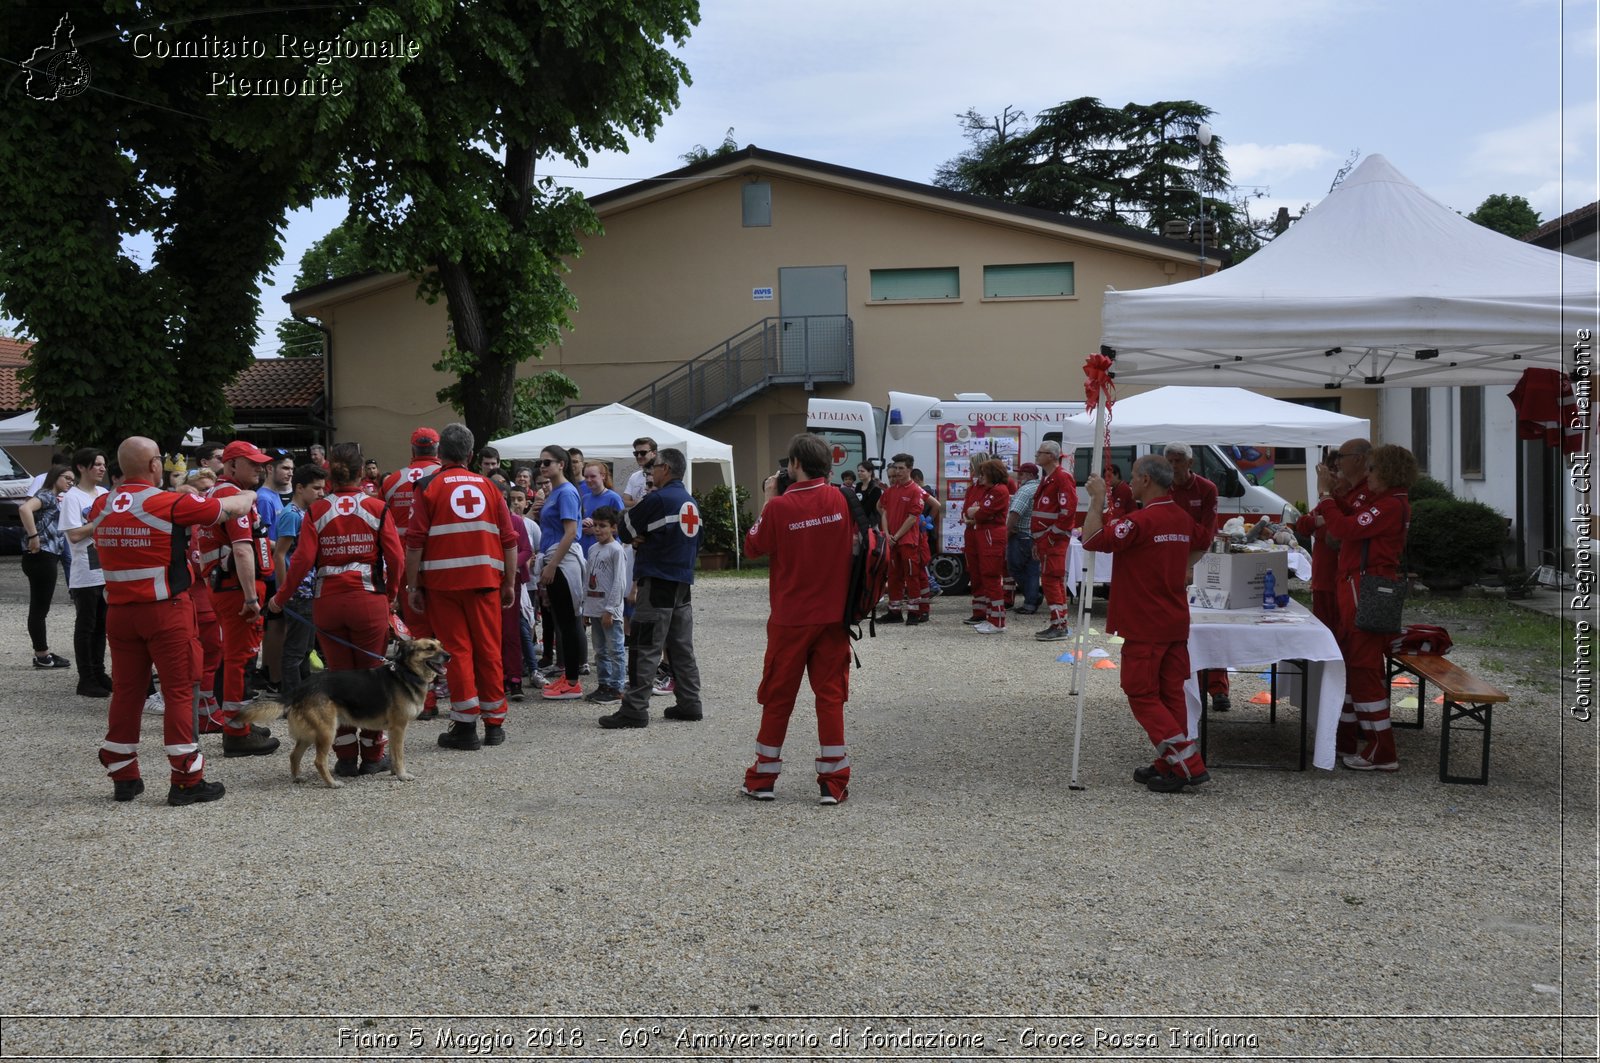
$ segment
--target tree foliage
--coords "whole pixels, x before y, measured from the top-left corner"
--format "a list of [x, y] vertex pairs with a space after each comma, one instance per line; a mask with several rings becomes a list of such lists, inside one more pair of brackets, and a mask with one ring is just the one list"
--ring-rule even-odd
[[[358, 92], [329, 102], [332, 115], [352, 145], [342, 174], [354, 215], [368, 225], [364, 248], [376, 268], [415, 274], [426, 299], [446, 298], [455, 341], [435, 367], [458, 377], [438, 395], [459, 410], [478, 439], [492, 438], [513, 425], [517, 391], [513, 384], [517, 365], [558, 343], [575, 302], [563, 279], [567, 260], [581, 252], [580, 236], [598, 232], [598, 221], [582, 196], [536, 173], [540, 159], [557, 158], [581, 166], [595, 150], [626, 150], [628, 135], [652, 135], [688, 80], [688, 70], [667, 45], [683, 43], [698, 18], [697, 0], [608, 0], [576, 4], [552, 0], [486, 0], [463, 6], [432, 0], [396, 0], [359, 10], [346, 39], [385, 39], [403, 31], [420, 45], [414, 61], [362, 68]], [[548, 385], [534, 385], [534, 395], [549, 394]]]
[[1476, 223], [1511, 237], [1521, 239], [1541, 226], [1541, 218], [1524, 197], [1504, 194], [1491, 194], [1466, 218]]
[[[281, 255], [280, 231], [290, 207], [309, 202], [327, 160], [314, 133], [309, 99], [210, 97], [207, 77], [189, 60], [137, 56], [127, 42], [137, 31], [209, 23], [215, 7], [198, 0], [168, 0], [160, 24], [129, 4], [108, 0], [98, 11], [75, 6], [71, 25], [61, 25], [62, 9], [43, 5], [7, 5], [0, 12], [0, 39], [42, 49], [32, 67], [14, 72], [0, 85], [5, 113], [0, 129], [0, 306], [37, 339], [21, 378], [45, 422], [67, 443], [113, 443], [130, 434], [146, 434], [172, 447], [192, 424], [227, 424], [231, 417], [221, 390], [251, 359], [259, 300], [258, 279]], [[49, 97], [42, 67], [59, 56], [87, 64], [81, 94]], [[266, 12], [252, 22], [253, 34], [304, 32], [289, 17]], [[267, 75], [269, 60], [241, 58], [230, 65], [241, 76]], [[274, 129], [270, 153], [251, 131]], [[144, 262], [136, 249], [147, 242], [153, 249]]]
[[1165, 101], [1112, 108], [1093, 97], [1083, 97], [1046, 109], [1030, 121], [1025, 112], [1009, 106], [993, 117], [971, 109], [958, 117], [969, 149], [938, 167], [933, 182], [940, 187], [977, 194], [1099, 222], [1129, 225], [1161, 233], [1167, 221], [1195, 219], [1202, 212], [1215, 223], [1219, 247], [1226, 248], [1239, 239], [1249, 240], [1234, 195], [1220, 137], [1202, 146], [1198, 129], [1214, 112], [1195, 101]]
[[734, 127], [729, 127], [721, 143], [716, 148], [708, 148], [702, 144], [697, 144], [687, 152], [678, 156], [687, 166], [710, 159], [734, 154], [740, 149], [734, 137]]

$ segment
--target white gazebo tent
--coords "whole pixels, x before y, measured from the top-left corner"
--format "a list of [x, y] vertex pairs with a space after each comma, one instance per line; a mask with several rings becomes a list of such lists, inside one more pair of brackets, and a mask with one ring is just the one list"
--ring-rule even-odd
[[[578, 447], [586, 458], [602, 458], [613, 462], [615, 467], [624, 467], [633, 461], [632, 440], [643, 436], [653, 438], [660, 449], [672, 448], [683, 452], [688, 462], [684, 485], [693, 491], [693, 466], [698, 463], [712, 463], [721, 467], [730, 490], [736, 496], [732, 446], [617, 403], [572, 418], [491, 442], [503, 460], [537, 457], [544, 446]], [[736, 553], [742, 553], [738, 523], [738, 508], [734, 505]]]
[[[1317, 409], [1231, 387], [1167, 386], [1116, 401], [1112, 409], [1111, 436], [1114, 445], [1146, 444], [1155, 445], [1173, 442], [1305, 447], [1336, 446], [1349, 439], [1370, 436], [1370, 423], [1365, 419]], [[1074, 445], [1094, 444], [1094, 416], [1081, 413], [1065, 422], [1062, 439]], [[1308, 454], [1306, 498], [1315, 498], [1315, 462]]]
[[1594, 327], [1597, 292], [1595, 264], [1507, 237], [1469, 221], [1424, 192], [1377, 155], [1368, 157], [1344, 182], [1289, 230], [1238, 266], [1194, 280], [1161, 287], [1105, 294], [1102, 343], [1114, 352], [1117, 381], [1144, 384], [1241, 385], [1255, 388], [1498, 385], [1511, 389], [1528, 366], [1560, 369], [1577, 327]]

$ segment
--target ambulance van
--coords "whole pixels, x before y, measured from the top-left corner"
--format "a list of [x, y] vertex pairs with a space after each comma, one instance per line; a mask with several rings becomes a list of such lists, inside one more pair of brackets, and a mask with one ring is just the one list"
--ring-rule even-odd
[[[952, 400], [892, 391], [884, 408], [860, 401], [814, 398], [808, 402], [807, 427], [831, 444], [834, 481], [867, 460], [880, 475], [894, 453], [910, 453], [927, 486], [947, 506], [933, 536], [933, 574], [942, 589], [958, 591], [966, 584], [960, 504], [970, 480], [969, 456], [980, 451], [992, 453], [1014, 471], [1032, 460], [1040, 442], [1063, 441], [1062, 422], [1085, 410], [1083, 402], [997, 401], [982, 393], [958, 393]], [[1292, 505], [1269, 489], [1250, 483], [1219, 446], [1192, 443], [1195, 472], [1218, 485], [1218, 525], [1237, 514], [1250, 523], [1264, 515], [1280, 520], [1294, 512]], [[1089, 473], [1090, 446], [1079, 446], [1069, 467], [1079, 485], [1079, 513], [1087, 510], [1087, 494], [1081, 488]], [[1112, 458], [1127, 478], [1134, 460], [1156, 447], [1113, 445]]]

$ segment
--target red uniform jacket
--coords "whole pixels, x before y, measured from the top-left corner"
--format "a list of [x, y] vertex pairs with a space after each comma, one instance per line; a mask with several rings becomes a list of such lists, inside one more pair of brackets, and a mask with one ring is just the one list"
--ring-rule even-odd
[[182, 594], [191, 584], [187, 527], [214, 523], [220, 511], [220, 502], [194, 494], [162, 491], [147, 483], [130, 479], [114, 492], [99, 497], [88, 512], [91, 521], [109, 507], [109, 511], [93, 534], [105, 578], [107, 605], [164, 601]]
[[317, 597], [357, 593], [384, 593], [392, 602], [398, 592], [403, 565], [403, 552], [397, 531], [386, 517], [383, 502], [357, 488], [340, 491], [314, 502], [306, 516], [291, 559], [288, 577], [275, 596], [280, 608], [315, 565]]
[[389, 516], [402, 536], [408, 528], [413, 502], [413, 491], [415, 483], [440, 467], [441, 463], [437, 458], [425, 457], [414, 460], [410, 465], [389, 475], [382, 484], [381, 497], [388, 508]]
[[[1333, 589], [1336, 581], [1339, 555], [1339, 540], [1325, 528], [1316, 528], [1316, 509], [1296, 520], [1295, 530], [1298, 535], [1312, 537], [1312, 575], [1310, 583], [1312, 591], [1327, 591]], [[1352, 492], [1360, 488], [1346, 488], [1334, 491], [1332, 497], [1339, 499], [1353, 497]]]
[[1104, 526], [1084, 543], [1085, 549], [1120, 555], [1116, 570], [1116, 591], [1108, 606], [1107, 629], [1131, 640], [1168, 643], [1188, 640], [1190, 620], [1187, 589], [1189, 579], [1188, 564], [1195, 524], [1167, 495], [1154, 500], [1115, 523]]
[[[238, 590], [239, 584], [235, 574], [231, 548], [234, 543], [253, 541], [256, 564], [256, 580], [261, 581], [273, 573], [272, 545], [256, 509], [253, 505], [247, 514], [202, 531], [199, 543], [203, 577], [210, 576], [220, 567], [221, 575], [217, 578], [216, 587], [219, 591]], [[218, 501], [246, 490], [230, 480], [220, 480], [208, 496]]]
[[973, 534], [978, 548], [986, 553], [1003, 552], [1006, 542], [1005, 524], [1009, 509], [1011, 494], [1007, 486], [1002, 484], [986, 487], [972, 487], [963, 503], [964, 510], [976, 506], [978, 511], [971, 519], [969, 527]]
[[505, 573], [505, 551], [517, 543], [506, 502], [498, 489], [485, 478], [459, 465], [444, 465], [413, 492], [413, 506], [406, 537], [406, 548], [423, 550], [419, 576], [420, 586], [445, 590], [469, 590], [500, 587]]
[[1218, 498], [1217, 488], [1211, 481], [1197, 474], [1191, 474], [1190, 482], [1182, 487], [1174, 483], [1170, 489], [1171, 497], [1178, 506], [1191, 517], [1196, 526], [1194, 541], [1200, 549], [1208, 545], [1215, 534]]
[[915, 517], [910, 527], [898, 541], [898, 548], [910, 549], [920, 545], [924, 537], [921, 522], [926, 496], [922, 488], [910, 480], [901, 486], [885, 486], [879, 500], [879, 510], [883, 516], [888, 535], [896, 535], [909, 517]]
[[1405, 490], [1390, 489], [1375, 495], [1365, 490], [1354, 492], [1343, 499], [1324, 499], [1314, 511], [1325, 518], [1325, 530], [1340, 540], [1338, 580], [1357, 576], [1364, 571], [1397, 579], [1400, 556], [1404, 548], [1410, 515], [1409, 495]]
[[1120, 481], [1108, 491], [1106, 513], [1108, 517], [1106, 524], [1131, 513], [1137, 508], [1133, 496], [1131, 487], [1126, 481]]
[[1052, 473], [1043, 477], [1035, 494], [1030, 514], [1029, 533], [1040, 549], [1060, 549], [1065, 548], [1076, 518], [1077, 496], [1075, 480], [1063, 465], [1059, 465]]
[[750, 557], [772, 556], [769, 586], [770, 624], [795, 627], [843, 622], [855, 527], [844, 497], [825, 477], [792, 484], [785, 493], [770, 500], [746, 535], [745, 550]]

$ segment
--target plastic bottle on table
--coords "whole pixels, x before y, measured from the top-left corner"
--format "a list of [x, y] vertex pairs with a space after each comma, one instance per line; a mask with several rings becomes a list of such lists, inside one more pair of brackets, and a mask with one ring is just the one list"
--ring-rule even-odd
[[1265, 574], [1262, 606], [1263, 610], [1273, 610], [1277, 608], [1275, 588], [1275, 573], [1269, 569]]

